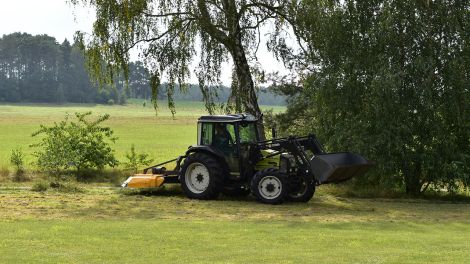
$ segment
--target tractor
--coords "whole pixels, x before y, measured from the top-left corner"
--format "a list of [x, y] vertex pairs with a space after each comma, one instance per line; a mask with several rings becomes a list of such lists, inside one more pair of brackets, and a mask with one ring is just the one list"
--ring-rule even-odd
[[[300, 137], [294, 136], [276, 138], [273, 129], [273, 138], [269, 140], [260, 140], [257, 127], [259, 121], [254, 116], [247, 114], [236, 114], [232, 115], [216, 115], [202, 116], [198, 119], [197, 130], [197, 144], [189, 147], [185, 154], [174, 159], [144, 169], [143, 174], [137, 174], [128, 178], [121, 186], [128, 188], [155, 188], [167, 183], [179, 183], [187, 197], [195, 199], [216, 199], [220, 193], [231, 196], [243, 196], [251, 193], [259, 202], [270, 204], [279, 204], [287, 200], [297, 202], [307, 202], [313, 197], [316, 186], [329, 183], [338, 183], [363, 174], [368, 170], [372, 163], [358, 154], [348, 152], [332, 153], [326, 153], [314, 134]], [[164, 165], [176, 162], [175, 169], [168, 170]]]

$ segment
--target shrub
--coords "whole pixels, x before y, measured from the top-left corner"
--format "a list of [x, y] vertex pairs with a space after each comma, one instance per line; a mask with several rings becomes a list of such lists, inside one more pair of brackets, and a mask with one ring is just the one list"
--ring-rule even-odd
[[46, 181], [42, 180], [43, 181], [39, 181], [35, 183], [34, 183], [31, 190], [33, 191], [40, 192], [44, 192], [48, 190], [50, 186], [50, 183]]
[[132, 144], [130, 153], [126, 153], [127, 162], [123, 163], [126, 170], [130, 170], [136, 173], [138, 169], [138, 167], [142, 165], [147, 166], [152, 162], [153, 162], [153, 159], [148, 159], [148, 154], [144, 153], [136, 153], [134, 144]]
[[17, 181], [21, 181], [25, 180], [24, 173], [24, 155], [21, 149], [13, 149], [10, 156], [10, 161], [11, 165], [15, 167], [15, 173], [14, 180]]
[[79, 171], [93, 168], [102, 169], [106, 166], [115, 167], [118, 163], [114, 155], [114, 151], [110, 146], [109, 142], [115, 142], [116, 138], [113, 135], [113, 131], [108, 127], [101, 126], [103, 122], [109, 119], [109, 115], [100, 116], [96, 120], [92, 121], [87, 120], [87, 117], [91, 115], [91, 111], [84, 113], [75, 113], [76, 122], [70, 121], [67, 114], [65, 120], [50, 127], [42, 125], [32, 136], [42, 135], [40, 142], [31, 146], [39, 149], [34, 154], [37, 158], [37, 165], [42, 170], [59, 176], [60, 172], [72, 169]]

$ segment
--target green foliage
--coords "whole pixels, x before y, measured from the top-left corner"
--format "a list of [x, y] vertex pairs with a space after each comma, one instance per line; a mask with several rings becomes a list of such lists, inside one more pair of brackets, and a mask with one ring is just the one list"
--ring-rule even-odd
[[11, 151], [10, 160], [11, 165], [15, 167], [17, 175], [19, 173], [23, 173], [24, 167], [24, 155], [21, 149], [15, 149]]
[[303, 89], [286, 89], [291, 96], [287, 113], [281, 116], [279, 122], [285, 133], [299, 132], [303, 133], [315, 131], [330, 151], [356, 151], [377, 162], [376, 169], [359, 183], [406, 189], [407, 193], [418, 193], [430, 188], [452, 191], [462, 186], [470, 186], [470, 118], [469, 66], [469, 3], [465, 1], [366, 1], [324, 2], [305, 0], [296, 18], [299, 30], [311, 49], [306, 63], [313, 66], [305, 80]]
[[151, 165], [149, 164], [153, 162], [153, 159], [149, 159], [148, 156], [150, 156], [146, 153], [136, 153], [134, 143], [133, 145], [132, 143], [130, 152], [125, 155], [127, 159], [127, 162], [123, 163], [125, 169], [137, 173], [139, 166], [143, 166], [142, 165], [146, 166]]
[[71, 44], [67, 39], [60, 45], [55, 38], [45, 35], [32, 35], [25, 33], [14, 33], [7, 35], [0, 36], [0, 102], [44, 102], [61, 104], [66, 102], [85, 103], [105, 103], [109, 100], [125, 104], [126, 93], [132, 93], [132, 96], [145, 98], [149, 96], [150, 90], [148, 83], [149, 73], [140, 62], [129, 62], [130, 74], [129, 80], [130, 84], [127, 91], [121, 76], [117, 76], [115, 84], [107, 89], [95, 89], [85, 69], [85, 61], [83, 53], [75, 43]]
[[13, 179], [16, 181], [23, 181], [28, 179], [26, 177], [25, 179], [24, 162], [24, 155], [21, 149], [15, 149], [11, 151], [10, 160], [10, 164], [15, 167], [15, 174]]
[[110, 146], [109, 141], [114, 143], [116, 139], [111, 128], [102, 126], [102, 123], [109, 119], [109, 115], [99, 116], [96, 120], [92, 121], [86, 120], [91, 114], [90, 111], [85, 113], [75, 113], [76, 122], [69, 120], [69, 115], [66, 115], [65, 120], [50, 126], [41, 125], [40, 129], [33, 133], [33, 137], [42, 136], [39, 143], [32, 145], [32, 146], [40, 149], [34, 153], [37, 158], [37, 165], [45, 171], [57, 174], [63, 171], [73, 168], [79, 171], [85, 169], [93, 168], [102, 169], [106, 166], [115, 167], [118, 163], [114, 156], [114, 151]]
[[257, 116], [261, 115], [256, 95], [255, 77], [262, 81], [264, 72], [256, 66], [257, 61], [256, 56], [261, 39], [260, 26], [271, 25], [273, 29], [270, 35], [269, 48], [277, 57], [283, 57], [284, 51], [290, 48], [285, 44], [288, 35], [285, 30], [292, 21], [287, 13], [298, 2], [283, 0], [248, 1], [226, 0], [228, 1], [184, 0], [173, 1], [167, 0], [152, 1], [148, 0], [127, 1], [107, 0], [102, 1], [86, 0], [71, 0], [72, 5], [92, 5], [96, 11], [96, 19], [91, 36], [79, 31], [74, 37], [86, 54], [88, 67], [94, 78], [102, 86], [114, 83], [117, 75], [123, 74], [125, 80], [129, 79], [129, 50], [137, 48], [151, 74], [149, 82], [152, 89], [151, 96], [155, 109], [157, 109], [157, 98], [161, 90], [161, 81], [164, 77], [167, 81], [166, 94], [169, 108], [175, 113], [174, 95], [177, 88], [181, 91], [187, 91], [188, 87], [187, 81], [191, 73], [190, 66], [195, 58], [200, 58], [196, 73], [206, 109], [212, 114], [218, 108], [214, 101], [218, 96], [222, 63], [231, 58], [234, 66], [234, 81], [225, 111], [246, 111]]

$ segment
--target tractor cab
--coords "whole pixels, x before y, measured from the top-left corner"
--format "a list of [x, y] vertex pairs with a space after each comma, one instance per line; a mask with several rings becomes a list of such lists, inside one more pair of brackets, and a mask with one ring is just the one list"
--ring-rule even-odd
[[253, 173], [250, 160], [252, 160], [251, 154], [253, 147], [259, 140], [257, 125], [257, 119], [251, 115], [243, 114], [235, 114], [237, 115], [203, 116], [198, 119], [198, 138], [197, 145], [190, 148], [193, 151], [197, 149], [203, 149], [223, 160], [228, 168], [228, 178], [234, 180], [238, 180], [250, 173]]

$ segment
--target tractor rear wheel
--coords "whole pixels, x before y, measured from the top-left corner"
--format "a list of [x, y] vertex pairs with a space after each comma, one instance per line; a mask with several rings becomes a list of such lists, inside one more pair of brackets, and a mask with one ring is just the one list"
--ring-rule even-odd
[[216, 159], [210, 155], [203, 153], [194, 153], [186, 158], [181, 168], [180, 175], [179, 174], [182, 189], [189, 198], [206, 200], [211, 199], [216, 199], [218, 196], [223, 182], [222, 167]]
[[315, 190], [315, 182], [311, 176], [306, 175], [302, 175], [293, 179], [292, 180], [290, 187], [290, 191], [288, 195], [288, 199], [289, 201], [298, 202], [307, 202], [313, 197]]
[[252, 194], [256, 197], [259, 202], [270, 204], [279, 204], [283, 202], [287, 195], [289, 191], [287, 177], [288, 176], [278, 171], [280, 170], [273, 168], [269, 168], [257, 172], [253, 177], [251, 184], [251, 190]]

